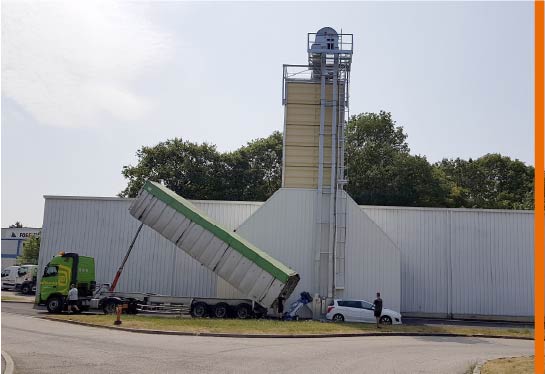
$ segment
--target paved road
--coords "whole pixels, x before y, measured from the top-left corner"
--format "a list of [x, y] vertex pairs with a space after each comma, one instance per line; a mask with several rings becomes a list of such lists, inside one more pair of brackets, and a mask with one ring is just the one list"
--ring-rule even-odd
[[327, 338], [323, 339], [243, 339], [155, 335], [141, 334], [92, 328], [43, 320], [32, 316], [10, 313], [3, 302], [2, 315], [2, 348], [11, 354], [20, 373], [86, 373], [253, 373], [303, 372], [324, 373], [340, 372], [383, 373], [462, 373], [474, 362], [479, 359], [532, 354], [533, 341], [463, 338], [408, 337]]

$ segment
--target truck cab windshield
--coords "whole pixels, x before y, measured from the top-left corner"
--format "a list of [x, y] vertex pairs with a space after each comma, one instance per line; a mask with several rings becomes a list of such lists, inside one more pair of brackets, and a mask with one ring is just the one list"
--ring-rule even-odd
[[57, 275], [57, 267], [55, 266], [51, 266], [47, 265], [44, 271], [44, 277], [53, 276]]

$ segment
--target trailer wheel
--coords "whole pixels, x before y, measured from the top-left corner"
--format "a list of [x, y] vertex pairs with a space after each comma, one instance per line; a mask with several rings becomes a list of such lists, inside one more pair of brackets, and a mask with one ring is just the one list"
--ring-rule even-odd
[[116, 314], [117, 302], [113, 300], [109, 300], [111, 301], [108, 301], [104, 304], [103, 309], [104, 314]]
[[208, 305], [202, 302], [198, 302], [191, 306], [191, 313], [192, 317], [199, 318], [201, 318], [205, 316], [208, 308]]
[[228, 312], [228, 305], [225, 303], [219, 303], [215, 305], [213, 309], [213, 316], [216, 318], [224, 318], [227, 316]]
[[251, 310], [251, 309], [250, 305], [246, 304], [239, 304], [237, 307], [236, 311], [236, 315], [238, 319], [245, 319], [249, 318]]
[[63, 297], [59, 296], [52, 296], [47, 300], [47, 304], [46, 304], [48, 312], [51, 313], [60, 313], [62, 310], [64, 305], [64, 301]]

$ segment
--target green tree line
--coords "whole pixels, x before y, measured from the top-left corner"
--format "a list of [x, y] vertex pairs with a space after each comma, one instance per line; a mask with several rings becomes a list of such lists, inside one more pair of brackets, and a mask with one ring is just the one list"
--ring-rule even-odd
[[[488, 154], [476, 159], [445, 159], [436, 163], [430, 163], [424, 156], [412, 155], [402, 126], [397, 126], [390, 113], [382, 111], [378, 113], [364, 113], [351, 117], [346, 128], [346, 165], [348, 180], [347, 191], [358, 204], [375, 205], [484, 208], [495, 209], [533, 209], [533, 182], [534, 170], [532, 166], [499, 154]], [[205, 143], [199, 144], [178, 138], [167, 140], [154, 146], [144, 146], [137, 151], [137, 164], [124, 166], [122, 172], [127, 181], [127, 186], [119, 195], [125, 197], [134, 197], [147, 179], [161, 182], [177, 193], [189, 199], [237, 200], [266, 201], [281, 185], [282, 159], [282, 134], [276, 131], [266, 138], [257, 139], [234, 151], [223, 153], [218, 151], [215, 145]]]

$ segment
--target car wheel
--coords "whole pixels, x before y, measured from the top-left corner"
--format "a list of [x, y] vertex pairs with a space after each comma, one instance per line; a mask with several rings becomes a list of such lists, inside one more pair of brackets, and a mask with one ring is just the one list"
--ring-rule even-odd
[[250, 315], [251, 307], [247, 304], [240, 304], [239, 306], [238, 304], [236, 311], [236, 315], [238, 319], [247, 319]]
[[343, 322], [345, 320], [343, 315], [341, 314], [335, 314], [332, 319], [335, 322]]
[[21, 289], [21, 293], [25, 294], [29, 294], [30, 292], [30, 287], [27, 285], [23, 286]]
[[215, 318], [224, 318], [227, 316], [228, 310], [228, 305], [224, 303], [218, 303], [220, 304], [216, 304], [213, 309], [213, 314]]
[[200, 302], [193, 304], [191, 308], [191, 313], [192, 317], [199, 318], [201, 318], [205, 316], [207, 311], [207, 304]]
[[64, 304], [64, 299], [60, 296], [53, 296], [48, 299], [46, 306], [49, 313], [59, 313], [62, 311]]
[[382, 316], [379, 321], [381, 322], [379, 323], [386, 325], [390, 325], [392, 324], [392, 320], [391, 317], [387, 316]]

